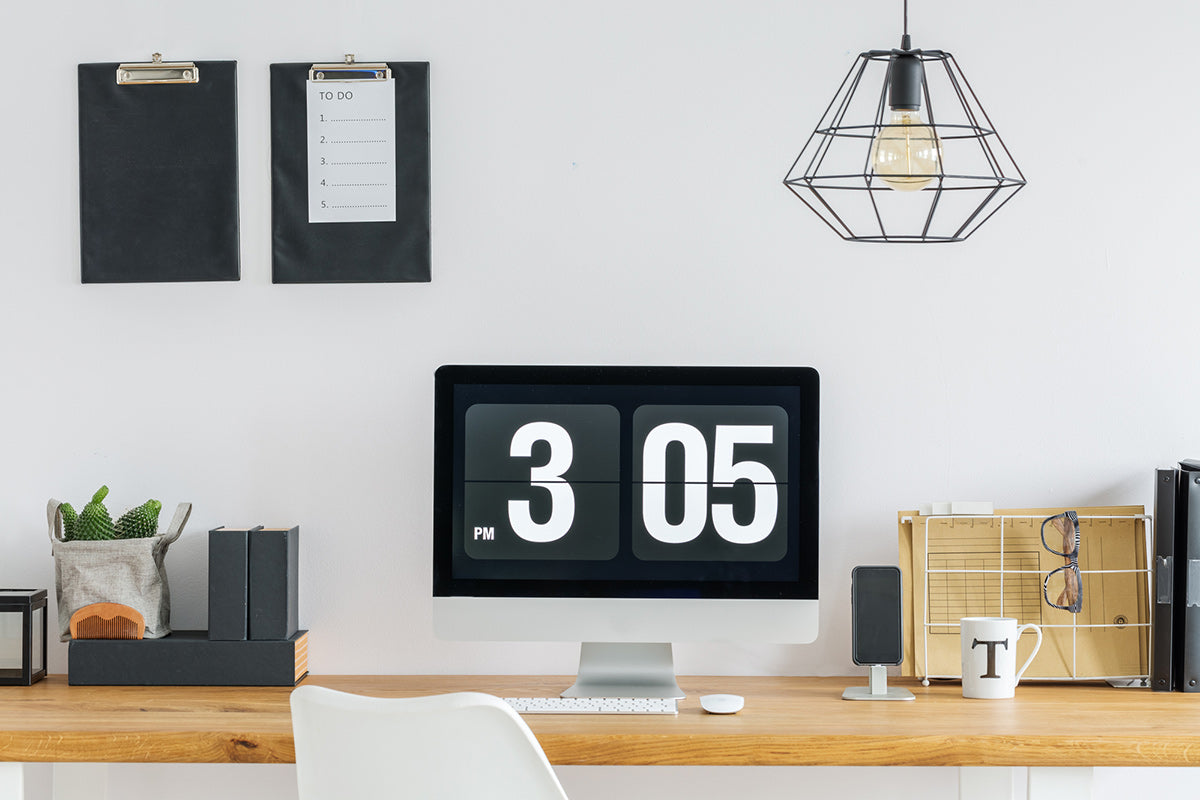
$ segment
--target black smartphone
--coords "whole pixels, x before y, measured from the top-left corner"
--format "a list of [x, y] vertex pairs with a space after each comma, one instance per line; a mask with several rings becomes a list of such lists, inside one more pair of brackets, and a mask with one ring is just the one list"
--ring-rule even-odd
[[853, 660], [856, 665], [897, 665], [903, 661], [903, 649], [901, 629], [901, 570], [894, 566], [857, 566], [852, 571], [851, 591]]

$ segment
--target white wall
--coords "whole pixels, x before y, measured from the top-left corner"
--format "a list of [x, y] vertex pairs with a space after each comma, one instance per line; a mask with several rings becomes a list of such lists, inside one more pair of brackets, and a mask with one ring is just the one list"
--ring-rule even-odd
[[[4, 416], [0, 473], [0, 585], [53, 586], [42, 510], [50, 495], [81, 504], [102, 482], [111, 486], [110, 506], [193, 501], [192, 523], [168, 556], [176, 628], [205, 626], [206, 529], [239, 522], [300, 523], [303, 532], [301, 620], [312, 632], [311, 665], [315, 673], [573, 672], [574, 646], [442, 643], [429, 634], [432, 370], [445, 362], [811, 364], [822, 372], [822, 638], [808, 647], [677, 647], [682, 673], [849, 674], [848, 575], [855, 563], [895, 561], [895, 510], [933, 499], [990, 499], [1003, 506], [1152, 502], [1152, 468], [1200, 453], [1200, 427], [1186, 399], [1200, 392], [1200, 375], [1188, 344], [1200, 282], [1194, 260], [1195, 164], [1187, 157], [1199, 123], [1189, 54], [1200, 30], [1200, 10], [1167, 0], [987, 4], [924, 0], [911, 4], [914, 44], [953, 51], [1031, 184], [964, 245], [891, 247], [842, 243], [780, 183], [856, 53], [898, 43], [899, 0], [856, 2], [360, 0], [102, 4], [70, 0], [5, 8], [4, 55], [23, 75], [5, 82], [0, 203], [0, 368]], [[275, 286], [270, 283], [269, 63], [338, 58], [431, 61], [434, 279], [429, 285]], [[242, 280], [234, 284], [80, 285], [79, 276], [76, 63], [146, 59], [153, 50], [170, 57], [239, 61]], [[133, 769], [124, 797], [155, 795], [152, 767]], [[612, 790], [645, 772], [615, 770], [587, 777]], [[66, 646], [53, 643], [51, 670], [66, 670]], [[748, 779], [773, 788], [779, 772]], [[688, 793], [717, 797], [705, 781]]]

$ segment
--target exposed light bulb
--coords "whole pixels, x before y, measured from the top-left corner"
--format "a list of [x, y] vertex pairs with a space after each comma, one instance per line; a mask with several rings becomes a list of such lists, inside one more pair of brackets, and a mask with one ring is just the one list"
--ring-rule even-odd
[[942, 145], [933, 128], [924, 123], [917, 109], [893, 109], [890, 123], [882, 127], [872, 144], [871, 160], [874, 172], [890, 187], [899, 191], [917, 191], [928, 185], [934, 177], [942, 172]]

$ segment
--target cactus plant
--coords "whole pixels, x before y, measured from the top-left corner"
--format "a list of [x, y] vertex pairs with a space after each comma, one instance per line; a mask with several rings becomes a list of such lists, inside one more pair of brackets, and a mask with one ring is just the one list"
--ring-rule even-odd
[[63, 524], [63, 541], [69, 541], [75, 538], [75, 531], [77, 519], [77, 514], [72, 506], [66, 502], [61, 502], [59, 508]]
[[162, 506], [160, 501], [152, 499], [123, 513], [115, 524], [103, 503], [109, 492], [108, 486], [102, 486], [78, 514], [69, 503], [60, 503], [59, 507], [63, 522], [63, 540], [100, 541], [118, 539], [146, 538], [157, 535], [158, 521]]
[[124, 513], [117, 521], [115, 525], [115, 533], [117, 538], [125, 539], [134, 538], [143, 538], [156, 535], [158, 526], [158, 520], [162, 505], [160, 501], [152, 499], [145, 503]]
[[103, 502], [109, 491], [107, 486], [101, 486], [94, 495], [91, 501], [79, 512], [75, 524], [75, 534], [73, 538], [79, 540], [110, 540], [116, 538], [115, 526]]

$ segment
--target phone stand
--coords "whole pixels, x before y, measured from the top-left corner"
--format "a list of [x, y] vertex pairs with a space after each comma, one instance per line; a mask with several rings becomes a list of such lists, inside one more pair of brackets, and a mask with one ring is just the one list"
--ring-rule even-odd
[[871, 665], [869, 669], [869, 685], [865, 687], [859, 686], [846, 688], [842, 696], [844, 700], [915, 700], [914, 694], [907, 689], [899, 687], [888, 687], [886, 665]]

